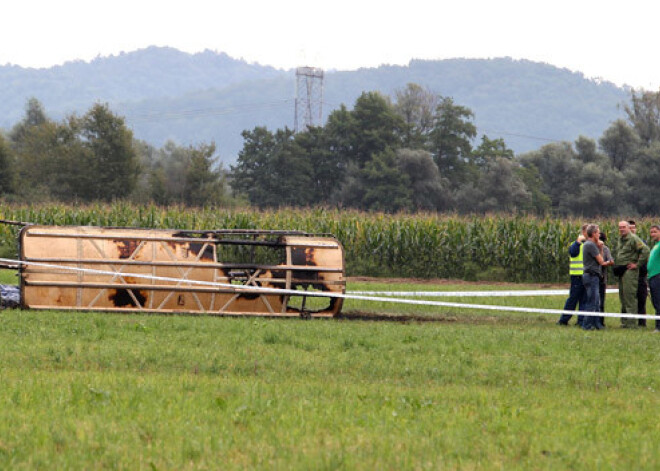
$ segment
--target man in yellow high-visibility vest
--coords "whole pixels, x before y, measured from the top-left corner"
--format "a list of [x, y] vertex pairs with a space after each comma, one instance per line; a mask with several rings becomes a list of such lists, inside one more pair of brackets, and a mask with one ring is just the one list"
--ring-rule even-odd
[[[582, 276], [584, 271], [583, 264], [583, 249], [582, 244], [587, 239], [586, 232], [588, 224], [583, 224], [581, 228], [581, 233], [569, 248], [569, 271], [571, 283], [568, 297], [564, 306], [564, 310], [573, 311], [579, 305], [579, 311], [584, 311], [586, 302], [585, 298], [586, 294], [582, 280]], [[568, 314], [562, 314], [557, 324], [560, 325], [567, 325], [572, 316]], [[578, 314], [577, 323], [578, 326], [582, 326], [583, 320], [583, 316]]]

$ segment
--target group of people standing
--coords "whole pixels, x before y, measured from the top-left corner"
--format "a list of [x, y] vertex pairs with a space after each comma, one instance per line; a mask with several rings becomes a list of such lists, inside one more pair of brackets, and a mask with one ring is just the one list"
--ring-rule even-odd
[[[606, 234], [601, 232], [597, 224], [584, 224], [581, 229], [581, 233], [569, 248], [571, 285], [568, 298], [563, 309], [572, 312], [577, 306], [580, 312], [605, 312], [605, 289], [607, 285], [607, 267], [612, 266], [614, 275], [618, 278], [619, 295], [622, 313], [633, 314], [646, 314], [646, 303], [649, 290], [656, 315], [660, 315], [660, 243], [660, 225], [651, 225], [650, 236], [654, 243], [653, 250], [637, 235], [635, 220], [619, 221], [618, 228], [619, 236], [614, 247], [614, 256], [606, 244], [607, 240]], [[585, 315], [578, 315], [577, 325], [586, 330], [597, 330], [605, 328], [605, 320], [603, 316]], [[624, 328], [646, 327], [646, 319], [627, 318], [623, 317], [620, 324]], [[559, 325], [567, 325], [572, 315], [563, 313], [558, 322]], [[660, 332], [660, 321], [656, 320], [655, 332]]]

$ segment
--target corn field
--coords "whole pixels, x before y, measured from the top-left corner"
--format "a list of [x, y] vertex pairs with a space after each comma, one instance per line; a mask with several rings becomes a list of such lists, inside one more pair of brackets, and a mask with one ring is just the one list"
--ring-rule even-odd
[[[345, 249], [347, 274], [353, 276], [383, 276], [505, 281], [566, 282], [568, 261], [567, 248], [577, 235], [582, 221], [500, 215], [473, 217], [433, 214], [396, 214], [366, 213], [352, 210], [312, 209], [285, 209], [273, 211], [260, 211], [252, 209], [195, 209], [180, 207], [141, 206], [124, 203], [105, 205], [73, 206], [59, 205], [27, 206], [0, 203], [0, 219], [52, 225], [86, 225], [186, 229], [191, 230], [228, 229], [300, 230], [312, 233], [331, 233], [340, 240]], [[0, 257], [15, 257], [17, 252], [17, 226], [0, 224]], [[608, 236], [611, 247], [617, 234], [617, 219], [596, 222]], [[639, 234], [647, 240], [651, 220], [637, 220]]]

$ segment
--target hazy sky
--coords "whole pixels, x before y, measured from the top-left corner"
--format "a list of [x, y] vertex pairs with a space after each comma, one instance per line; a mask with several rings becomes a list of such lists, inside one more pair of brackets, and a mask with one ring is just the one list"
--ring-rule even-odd
[[46, 67], [78, 59], [86, 60], [131, 51], [152, 45], [170, 46], [190, 53], [208, 49], [226, 53], [233, 57], [286, 69], [304, 65], [343, 70], [387, 64], [406, 64], [412, 59], [478, 58], [507, 57], [545, 62], [617, 83], [657, 90], [660, 85], [660, 30], [657, 26], [660, 15], [660, 2], [649, 0], [559, 0], [542, 2], [531, 0], [398, 0], [388, 1], [334, 0], [232, 0], [228, 1], [180, 0], [7, 0], [0, 5], [0, 65], [9, 63], [29, 67]]

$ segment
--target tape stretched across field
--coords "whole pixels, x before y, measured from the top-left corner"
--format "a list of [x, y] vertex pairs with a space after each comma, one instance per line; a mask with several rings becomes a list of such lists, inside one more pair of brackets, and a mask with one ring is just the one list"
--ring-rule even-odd
[[[483, 296], [473, 294], [479, 292], [373, 292], [374, 293], [387, 293], [391, 296], [377, 296], [351, 293], [347, 294], [320, 292], [306, 292], [305, 296], [314, 297], [337, 298], [400, 304], [443, 307], [463, 309], [498, 311], [556, 315], [567, 314], [574, 315], [579, 312], [553, 309], [532, 308], [496, 305], [471, 304], [463, 303], [396, 298], [394, 293], [405, 293], [412, 296], [416, 295], [421, 296], [431, 293], [441, 296], [447, 296], [458, 297], [470, 293], [470, 296]], [[290, 295], [301, 295], [301, 291], [253, 286], [246, 286], [217, 282], [202, 281], [179, 278], [161, 277], [136, 273], [122, 273], [122, 276], [128, 276], [142, 279], [175, 282], [182, 284], [222, 288], [230, 288], [239, 293], [243, 291]], [[76, 272], [115, 276], [116, 272], [110, 271], [80, 268], [47, 263], [31, 262], [26, 262], [19, 260], [0, 258], [0, 263], [16, 267], [28, 265]], [[579, 311], [580, 315], [616, 318], [631, 318], [655, 320], [660, 320], [660, 316], [637, 314], [607, 313]], [[553, 294], [537, 294], [546, 296], [551, 295], [567, 295], [567, 290], [538, 290], [544, 293], [550, 292]], [[508, 296], [530, 296], [534, 291], [510, 291]], [[490, 293], [507, 293], [505, 291], [492, 291]], [[608, 292], [618, 292], [618, 290], [608, 290]], [[493, 296], [507, 296], [503, 294]]]
[[[499, 297], [516, 297], [539, 296], [568, 296], [568, 290], [564, 289], [557, 289], [553, 290], [524, 290], [504, 291], [506, 290], [496, 291], [350, 291], [349, 294], [354, 295], [367, 295], [405, 297]], [[618, 289], [607, 289], [605, 293], [618, 293]]]

